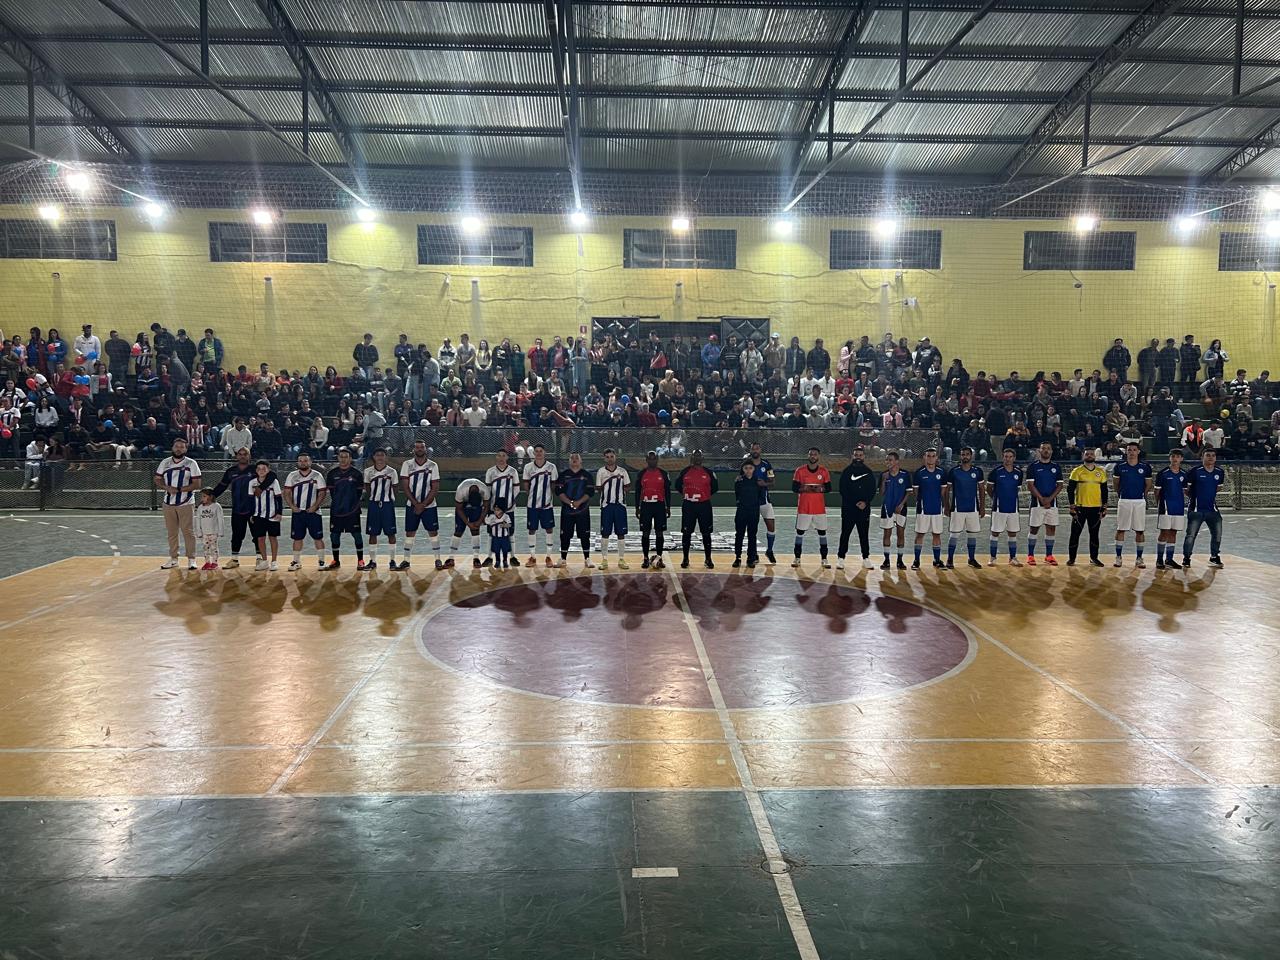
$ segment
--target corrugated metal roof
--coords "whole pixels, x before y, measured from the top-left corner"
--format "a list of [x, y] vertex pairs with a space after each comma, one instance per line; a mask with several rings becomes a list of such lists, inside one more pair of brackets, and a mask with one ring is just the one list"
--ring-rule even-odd
[[802, 107], [794, 102], [776, 101], [687, 100], [683, 99], [653, 100], [611, 98], [591, 101], [589, 110], [593, 125], [610, 129], [713, 132], [758, 131], [773, 132], [794, 129], [803, 119]]
[[[1230, 152], [1219, 148], [1184, 147], [1153, 150], [1133, 150], [1099, 167], [1095, 173], [1103, 175], [1136, 177], [1143, 176], [1177, 177], [1195, 175], [1210, 169]], [[1081, 157], [1080, 147], [1073, 145], [1048, 145], [1039, 152], [1024, 172], [1029, 175], [1060, 175], [1079, 168]], [[1091, 154], [1091, 162], [1119, 148], [1099, 148]]]
[[1139, 94], [1185, 94], [1199, 96], [1231, 96], [1231, 67], [1182, 65], [1157, 63], [1121, 63], [1113, 68], [1098, 87], [1099, 92], [1119, 92]]
[[528, 52], [438, 51], [373, 49], [356, 49], [336, 47], [316, 47], [311, 49], [312, 57], [323, 74], [330, 79], [374, 81], [453, 82], [496, 80], [501, 82], [546, 84], [552, 81], [552, 66], [550, 49], [545, 54]]
[[617, 6], [585, 5], [576, 21], [579, 35], [622, 40], [653, 40], [686, 39], [717, 43], [761, 42], [831, 44], [841, 35], [848, 14], [837, 9], [805, 8], [717, 8], [713, 7], [621, 5]]
[[497, 37], [509, 36], [542, 37], [546, 35], [546, 27], [541, 4], [531, 3], [408, 2], [342, 3], [331, 0], [283, 0], [283, 5], [298, 30], [328, 33], [373, 33], [398, 35], [445, 34]]
[[334, 93], [334, 98], [344, 118], [349, 124], [359, 125], [383, 123], [392, 124], [465, 125], [523, 127], [558, 127], [560, 123], [559, 107], [553, 97], [521, 97], [448, 96], [440, 97], [409, 95], [357, 93]]
[[547, 138], [433, 136], [411, 136], [380, 134], [364, 134], [361, 140], [370, 163], [405, 165], [434, 165], [467, 167], [490, 166], [562, 166], [565, 162], [563, 141]]
[[[223, 120], [241, 122], [251, 122], [250, 118], [236, 106], [212, 90], [112, 87], [87, 90], [96, 105], [108, 117], [205, 121]], [[301, 123], [301, 93], [244, 91], [236, 91], [236, 97], [271, 123]]]

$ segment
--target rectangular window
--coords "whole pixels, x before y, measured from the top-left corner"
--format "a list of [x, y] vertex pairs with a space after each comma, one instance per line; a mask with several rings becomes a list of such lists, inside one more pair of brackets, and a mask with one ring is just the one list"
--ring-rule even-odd
[[327, 225], [322, 223], [290, 223], [261, 226], [251, 224], [209, 222], [210, 261], [215, 262], [266, 262], [327, 263]]
[[650, 269], [667, 268], [718, 269], [731, 270], [736, 268], [736, 230], [702, 229], [677, 233], [665, 230], [624, 229], [624, 268]]
[[1228, 232], [1220, 234], [1218, 271], [1269, 271], [1280, 270], [1280, 243], [1270, 237], [1250, 232]]
[[16, 259], [117, 260], [115, 221], [109, 220], [49, 221], [51, 220], [0, 220], [0, 258]]
[[531, 228], [503, 226], [488, 227], [483, 232], [473, 235], [464, 233], [457, 227], [445, 225], [418, 225], [418, 263], [424, 265], [465, 265], [523, 267], [533, 267], [533, 234]]
[[1024, 270], [1055, 270], [1080, 271], [1119, 270], [1130, 271], [1135, 269], [1136, 233], [1128, 231], [1079, 232], [1071, 231], [1026, 231], [1024, 235]]
[[897, 232], [883, 239], [866, 230], [832, 230], [830, 234], [829, 261], [831, 270], [904, 269], [941, 269], [942, 234], [940, 230], [912, 230]]

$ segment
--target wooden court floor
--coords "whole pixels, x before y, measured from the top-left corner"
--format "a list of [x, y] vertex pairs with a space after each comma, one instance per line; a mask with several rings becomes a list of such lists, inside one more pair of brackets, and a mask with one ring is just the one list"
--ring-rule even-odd
[[[1103, 946], [1162, 943], [1161, 953], [1117, 949], [1114, 956], [1230, 956], [1278, 924], [1275, 907], [1215, 935], [1232, 949], [1210, 953], [1203, 929], [1170, 927], [1167, 918], [1204, 905], [1246, 872], [1262, 870], [1261, 899], [1277, 891], [1269, 791], [1280, 775], [1280, 648], [1275, 567], [1229, 555], [1225, 571], [1166, 572], [1058, 567], [906, 572], [777, 568], [643, 571], [522, 570], [378, 572], [288, 573], [159, 571], [157, 557], [67, 558], [0, 580], [0, 864], [0, 893], [23, 910], [0, 920], [0, 946], [90, 956], [114, 918], [139, 910], [152, 937], [134, 956], [279, 955], [277, 938], [296, 934], [284, 892], [247, 949], [235, 950], [237, 894], [219, 885], [197, 945], [171, 902], [105, 883], [120, 878], [104, 850], [131, 864], [124, 878], [190, 875], [216, 885], [282, 871], [318, 883], [309, 861], [326, 830], [380, 838], [342, 861], [347, 878], [392, 850], [433, 895], [399, 905], [404, 889], [360, 894], [394, 906], [339, 956], [669, 956], [698, 944], [706, 956], [1082, 956], [1028, 944], [1068, 924], [1064, 904], [1126, 902], [1135, 864], [1217, 863], [1209, 892], [1176, 869], [1152, 884], [1154, 901], [1094, 938]], [[977, 945], [1009, 924], [1008, 913], [985, 926], [940, 894], [936, 944], [888, 904], [911, 891], [912, 868], [944, 852], [947, 870], [1027, 912], [984, 951], [951, 953], [945, 944]], [[449, 843], [477, 846], [461, 859], [488, 878], [477, 891], [434, 874]], [[990, 873], [1015, 851], [1058, 872], [1044, 891], [1027, 872]], [[347, 913], [328, 887], [314, 893], [316, 931]], [[510, 916], [520, 896], [551, 897], [560, 913]], [[512, 877], [534, 883], [529, 855], [557, 876], [530, 893]], [[145, 822], [158, 845], [143, 856], [133, 838]], [[70, 902], [89, 894], [104, 912], [76, 913]], [[258, 847], [260, 856], [224, 864], [228, 850]], [[601, 907], [597, 891], [632, 869]], [[1093, 864], [1097, 884], [1063, 866]], [[127, 842], [103, 823], [131, 823]], [[407, 915], [421, 915], [410, 933], [396, 926]], [[1236, 847], [1223, 854], [1223, 823]], [[444, 910], [471, 922], [441, 923]]]

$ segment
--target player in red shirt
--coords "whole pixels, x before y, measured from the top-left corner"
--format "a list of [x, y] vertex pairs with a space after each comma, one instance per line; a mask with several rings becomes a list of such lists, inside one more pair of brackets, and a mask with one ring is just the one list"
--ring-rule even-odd
[[820, 450], [811, 447], [808, 452], [808, 462], [797, 469], [793, 476], [792, 488], [798, 495], [793, 567], [799, 567], [801, 563], [802, 547], [805, 533], [812, 525], [818, 533], [820, 554], [823, 568], [830, 569], [831, 565], [828, 559], [827, 526], [825, 494], [833, 489], [830, 473], [820, 462]]
[[638, 473], [635, 491], [636, 515], [641, 527], [641, 541], [643, 556], [642, 568], [647, 569], [651, 567], [650, 550], [651, 534], [656, 533], [656, 556], [651, 565], [657, 569], [663, 568], [664, 536], [670, 512], [671, 481], [667, 472], [658, 466], [658, 459], [655, 451], [649, 451], [646, 455], [646, 467]]
[[686, 570], [689, 565], [689, 554], [693, 532], [696, 527], [701, 533], [706, 569], [713, 569], [711, 539], [713, 514], [711, 499], [718, 489], [718, 484], [714, 473], [702, 465], [703, 456], [701, 450], [694, 450], [690, 457], [691, 463], [680, 472], [673, 487], [683, 495], [681, 528], [682, 534], [683, 556], [681, 567]]

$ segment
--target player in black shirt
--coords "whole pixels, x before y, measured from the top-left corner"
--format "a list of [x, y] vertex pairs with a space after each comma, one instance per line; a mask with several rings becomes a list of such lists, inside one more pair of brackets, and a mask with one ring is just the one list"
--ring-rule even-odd
[[570, 456], [569, 469], [560, 471], [556, 486], [557, 496], [561, 503], [560, 528], [560, 567], [566, 567], [569, 548], [576, 531], [581, 546], [585, 567], [592, 568], [594, 564], [590, 557], [590, 502], [595, 490], [594, 477], [583, 468], [581, 455], [573, 452]]
[[325, 569], [335, 570], [340, 568], [340, 539], [343, 532], [352, 534], [357, 554], [357, 569], [364, 569], [364, 545], [361, 527], [361, 501], [363, 490], [363, 473], [352, 465], [352, 455], [348, 449], [343, 448], [338, 451], [338, 466], [327, 473], [326, 482], [330, 498], [330, 535], [332, 554], [332, 561]]

